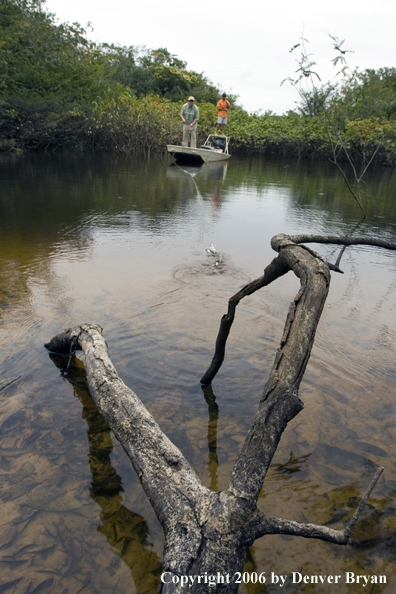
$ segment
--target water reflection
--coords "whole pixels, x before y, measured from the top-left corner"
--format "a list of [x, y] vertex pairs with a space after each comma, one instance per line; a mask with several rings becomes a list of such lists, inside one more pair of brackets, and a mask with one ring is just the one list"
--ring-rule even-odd
[[[193, 178], [161, 161], [146, 162], [110, 155], [0, 155], [0, 438], [1, 482], [0, 587], [15, 594], [46, 592], [103, 594], [136, 591], [129, 564], [147, 549], [159, 560], [164, 539], [154, 513], [117, 442], [111, 444], [100, 418], [92, 408], [82, 384], [72, 388], [46, 356], [41, 345], [65, 326], [95, 320], [104, 327], [112, 358], [125, 382], [134, 388], [168, 436], [179, 446], [206, 486], [219, 490], [227, 487], [231, 470], [247, 433], [281, 337], [288, 306], [297, 289], [297, 281], [290, 276], [241, 303], [229, 341], [226, 360], [212, 391], [202, 392], [198, 381], [211, 359], [218, 326], [229, 297], [252, 278], [257, 278], [273, 256], [269, 240], [275, 233], [324, 232], [341, 233], [355, 222], [357, 209], [330, 164], [234, 158], [220, 170], [201, 169]], [[396, 268], [394, 255], [370, 248], [347, 249], [342, 261], [345, 274], [332, 276], [331, 288], [300, 394], [306, 407], [285, 432], [259, 502], [269, 514], [339, 527], [367, 486], [367, 478], [375, 464], [387, 467], [361, 524], [354, 529], [355, 546], [347, 550], [288, 537], [265, 537], [253, 545], [249, 567], [285, 574], [303, 567], [306, 573], [351, 571], [380, 572], [395, 580], [396, 409], [393, 400], [395, 376], [396, 336], [395, 308]], [[373, 206], [360, 232], [385, 237], [396, 236], [395, 170], [370, 171], [366, 186], [386, 218], [376, 218]], [[219, 272], [204, 250], [212, 243], [224, 254], [224, 265]], [[316, 248], [327, 257], [331, 248]], [[149, 576], [156, 576], [154, 560]], [[336, 594], [350, 594], [346, 586]], [[81, 398], [86, 419], [81, 418]], [[100, 489], [114, 487], [110, 494]]]
[[216, 402], [216, 398], [211, 385], [207, 386], [202, 386], [203, 393], [208, 406], [209, 413], [208, 434], [208, 439], [209, 461], [207, 466], [210, 477], [210, 489], [214, 491], [218, 491], [218, 482], [217, 471], [218, 467], [217, 444], [217, 429], [219, 413], [219, 408]]
[[113, 445], [109, 427], [97, 408], [89, 394], [84, 370], [79, 360], [73, 357], [71, 367], [67, 358], [50, 355], [51, 360], [61, 369], [62, 373], [73, 386], [75, 396], [79, 399], [83, 407], [82, 418], [86, 421], [88, 428], [87, 433], [89, 448], [89, 465], [92, 476], [91, 486], [89, 491], [91, 497], [101, 508], [100, 518], [102, 523], [96, 529], [106, 537], [108, 543], [130, 569], [137, 594], [155, 591], [159, 585], [159, 578], [162, 570], [161, 561], [153, 550], [148, 540], [148, 527], [143, 517], [124, 506], [121, 494], [123, 490], [121, 478], [111, 464], [110, 456], [113, 450]]
[[201, 199], [203, 194], [211, 197], [212, 209], [212, 215], [215, 216], [217, 211], [221, 208], [223, 186], [226, 180], [227, 170], [229, 163], [206, 163], [200, 166], [196, 166], [180, 165], [173, 163], [169, 166], [166, 173], [168, 179], [179, 179], [180, 183], [180, 200], [184, 200], [195, 192]]

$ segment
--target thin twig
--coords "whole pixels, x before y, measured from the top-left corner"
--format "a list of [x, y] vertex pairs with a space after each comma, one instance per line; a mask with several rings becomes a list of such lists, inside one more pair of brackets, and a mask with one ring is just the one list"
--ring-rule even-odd
[[379, 467], [377, 471], [369, 485], [360, 503], [350, 521], [348, 525], [345, 529], [345, 533], [347, 534], [349, 539], [350, 534], [352, 527], [356, 524], [371, 493], [383, 471], [385, 467]]
[[[340, 262], [343, 255], [346, 249], [347, 245], [345, 244], [340, 251], [340, 252], [337, 258], [335, 265], [336, 268], [339, 268]], [[356, 224], [350, 232], [348, 236], [350, 237], [354, 233], [364, 220], [364, 215], [361, 220]]]
[[383, 467], [379, 467], [347, 526], [342, 530], [337, 530], [324, 526], [308, 523], [301, 523], [274, 517], [268, 517], [260, 511], [253, 518], [251, 523], [255, 539], [268, 534], [284, 534], [298, 536], [306, 538], [314, 538], [342, 545], [347, 545], [350, 541], [350, 537], [351, 531], [361, 515], [371, 493], [384, 469]]
[[380, 147], [380, 145], [378, 144], [375, 149], [374, 153], [371, 156], [368, 162], [364, 168], [360, 176], [357, 181], [358, 181], [359, 184], [360, 182], [364, 176], [367, 170], [371, 164]]
[[361, 201], [354, 191], [349, 182], [345, 173], [339, 164], [336, 157], [333, 152], [334, 158], [333, 162], [332, 160], [331, 162], [336, 165], [336, 166], [341, 173], [347, 186], [350, 191], [350, 192], [355, 199], [359, 205], [362, 211], [363, 215], [363, 221], [366, 217], [366, 213]]

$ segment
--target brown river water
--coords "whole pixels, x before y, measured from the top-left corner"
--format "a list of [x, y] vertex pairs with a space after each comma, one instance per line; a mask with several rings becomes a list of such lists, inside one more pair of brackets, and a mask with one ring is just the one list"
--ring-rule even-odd
[[[202, 390], [199, 380], [210, 363], [219, 323], [230, 296], [261, 273], [274, 256], [269, 243], [275, 233], [347, 233], [359, 217], [359, 210], [333, 166], [324, 163], [233, 158], [229, 163], [192, 170], [170, 166], [168, 161], [142, 161], [108, 155], [0, 155], [0, 594], [155, 594], [160, 582], [163, 532], [124, 452], [99, 415], [87, 391], [82, 354], [71, 360], [51, 357], [42, 345], [64, 328], [87, 321], [102, 324], [113, 362], [124, 381], [135, 391], [173, 442], [181, 449], [205, 485], [217, 491], [227, 487], [231, 469], [247, 433], [281, 337], [288, 307], [300, 284], [291, 273], [240, 303], [228, 345], [225, 363], [210, 388]], [[374, 247], [347, 248], [341, 263], [344, 275], [332, 273], [331, 287], [300, 393], [305, 407], [285, 431], [260, 495], [259, 508], [269, 515], [341, 528], [351, 515], [379, 465], [386, 467], [352, 536], [352, 544], [346, 547], [288, 536], [263, 536], [247, 552], [245, 571], [249, 577], [265, 572], [266, 584], [241, 584], [241, 593], [396, 593], [396, 372], [396, 254]], [[396, 241], [396, 171], [378, 168], [368, 173], [365, 187], [368, 216], [359, 233]], [[306, 583], [297, 576], [341, 576], [336, 583]], [[313, 245], [316, 250], [334, 262], [340, 248]], [[204, 251], [212, 242], [223, 257], [219, 265]], [[277, 585], [275, 575], [287, 576], [285, 586]], [[355, 578], [366, 575], [367, 585]]]

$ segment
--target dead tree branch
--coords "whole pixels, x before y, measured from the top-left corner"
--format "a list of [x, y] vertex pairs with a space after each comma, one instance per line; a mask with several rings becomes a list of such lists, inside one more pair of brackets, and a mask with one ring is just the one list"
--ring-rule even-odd
[[[310, 355], [316, 331], [329, 289], [330, 277], [329, 267], [315, 252], [299, 244], [303, 242], [364, 244], [396, 249], [396, 244], [363, 238], [278, 235], [272, 239], [272, 247], [279, 254], [266, 269], [263, 276], [242, 289], [230, 300], [228, 314], [223, 318], [216, 346], [217, 356], [204, 378], [212, 379], [223, 361], [226, 341], [234, 318], [236, 306], [242, 298], [269, 284], [291, 269], [300, 280], [300, 289], [290, 307], [280, 345], [253, 423], [233, 469], [228, 490], [216, 493], [204, 487], [180, 451], [168, 439], [134, 392], [123, 383], [110, 359], [100, 326], [86, 324], [65, 330], [45, 345], [50, 352], [70, 354], [77, 346], [84, 351], [89, 392], [128, 456], [164, 530], [165, 540], [163, 568], [168, 577], [167, 583], [162, 583], [160, 590], [163, 594], [183, 592], [180, 576], [231, 574], [243, 569], [246, 547], [265, 534], [289, 534], [347, 544], [352, 529], [383, 469], [378, 471], [348, 526], [342, 531], [265, 516], [257, 508], [257, 502], [267, 471], [287, 423], [304, 408], [298, 392]], [[210, 589], [207, 583], [194, 582], [190, 594], [212, 592], [223, 594], [235, 592], [239, 586], [231, 580]], [[214, 408], [214, 398], [209, 394], [209, 404], [213, 409], [212, 422], [217, 423], [217, 412]]]
[[360, 517], [370, 495], [384, 469], [383, 467], [379, 467], [376, 473], [370, 483], [359, 505], [355, 511], [351, 519], [343, 530], [336, 530], [323, 526], [312, 524], [305, 524], [279, 518], [268, 517], [263, 514], [259, 513], [253, 522], [256, 538], [268, 534], [279, 534], [296, 535], [308, 538], [316, 538], [337, 544], [344, 545], [350, 543], [350, 536], [352, 528], [356, 523]]
[[[234, 320], [236, 307], [242, 298], [269, 284], [286, 273], [291, 270], [284, 258], [280, 255], [272, 261], [270, 265], [265, 269], [263, 276], [247, 285], [232, 297], [229, 301], [228, 313], [222, 317], [215, 347], [215, 353], [210, 366], [201, 380], [202, 384], [206, 385], [210, 384], [219, 370], [224, 360], [226, 343]], [[346, 236], [302, 235], [287, 236], [281, 235], [273, 237], [271, 245], [277, 251], [277, 240], [282, 237], [297, 245], [304, 243], [334, 244], [346, 246], [359, 245], [368, 245], [392, 250], [396, 250], [396, 243], [394, 242], [359, 236], [354, 237]], [[342, 272], [338, 267], [339, 260], [335, 265], [325, 262], [329, 269], [338, 272]], [[317, 259], [323, 261], [320, 256], [308, 248], [301, 246]]]
[[228, 312], [222, 318], [216, 344], [214, 357], [210, 366], [201, 380], [202, 385], [206, 385], [210, 384], [216, 374], [224, 361], [225, 353], [225, 345], [235, 317], [235, 311], [237, 306], [243, 297], [247, 296], [268, 285], [288, 272], [289, 268], [285, 264], [279, 256], [268, 265], [261, 277], [244, 286], [243, 288], [230, 298], [228, 306]]
[[287, 423], [302, 409], [303, 405], [298, 396], [298, 390], [305, 371], [313, 344], [316, 330], [328, 292], [330, 280], [330, 273], [325, 263], [305, 249], [295, 244], [287, 236], [279, 235], [272, 239], [272, 246], [279, 254], [286, 266], [300, 278], [301, 288], [290, 307], [279, 349], [251, 428], [233, 470], [229, 489], [233, 492], [250, 500], [257, 500], [268, 468]]
[[396, 243], [394, 242], [361, 236], [356, 236], [352, 237], [348, 236], [338, 236], [316, 235], [300, 235], [288, 236], [292, 242], [297, 244], [306, 243], [334, 244], [351, 246], [354, 245], [365, 245], [383, 248], [391, 250], [396, 250]]
[[185, 564], [180, 569], [184, 574], [188, 567], [189, 547], [193, 558], [199, 548], [201, 540], [199, 530], [196, 534], [192, 528], [196, 523], [196, 512], [200, 502], [211, 494], [202, 484], [178, 448], [168, 439], [134, 392], [125, 385], [118, 375], [109, 357], [106, 343], [101, 333], [101, 326], [85, 324], [67, 330], [57, 335], [45, 346], [51, 353], [68, 353], [76, 341], [85, 354], [85, 364], [89, 390], [93, 399], [130, 459], [143, 487], [168, 538], [172, 542], [188, 532], [187, 527], [191, 527], [189, 531], [189, 537], [185, 542]]

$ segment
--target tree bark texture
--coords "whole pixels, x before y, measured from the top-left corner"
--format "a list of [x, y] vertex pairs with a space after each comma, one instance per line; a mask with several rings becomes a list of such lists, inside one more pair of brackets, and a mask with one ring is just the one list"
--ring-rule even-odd
[[[85, 354], [85, 364], [89, 390], [93, 399], [128, 456], [164, 530], [165, 536], [163, 571], [167, 573], [167, 584], [161, 583], [160, 592], [167, 594], [185, 591], [179, 578], [183, 576], [214, 575], [232, 575], [243, 569], [247, 547], [256, 539], [267, 534], [287, 534], [323, 540], [344, 545], [349, 542], [350, 533], [383, 469], [379, 468], [349, 524], [341, 530], [266, 516], [257, 509], [257, 501], [268, 469], [286, 426], [303, 408], [298, 391], [309, 359], [317, 328], [329, 289], [330, 279], [329, 265], [310, 249], [300, 244], [309, 242], [351, 245], [364, 244], [396, 249], [396, 244], [364, 238], [346, 238], [319, 236], [294, 236], [276, 235], [270, 243], [278, 255], [265, 270], [263, 276], [249, 284], [230, 299], [227, 314], [222, 318], [213, 361], [201, 382], [209, 385], [223, 362], [226, 342], [234, 319], [236, 306], [242, 298], [269, 284], [291, 270], [300, 279], [300, 288], [289, 309], [280, 345], [250, 430], [234, 466], [228, 488], [221, 492], [214, 492], [203, 485], [181, 452], [166, 436], [134, 392], [123, 383], [111, 361], [101, 327], [97, 325], [85, 324], [63, 331], [45, 345], [50, 352], [68, 354], [80, 347]], [[211, 587], [196, 580], [187, 590], [192, 593], [214, 592], [223, 594], [235, 592], [239, 586], [232, 581]], [[217, 422], [217, 410], [212, 393], [206, 387], [204, 392], [210, 408], [212, 424]]]

